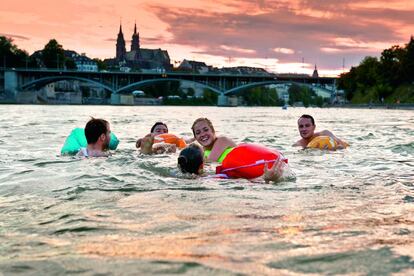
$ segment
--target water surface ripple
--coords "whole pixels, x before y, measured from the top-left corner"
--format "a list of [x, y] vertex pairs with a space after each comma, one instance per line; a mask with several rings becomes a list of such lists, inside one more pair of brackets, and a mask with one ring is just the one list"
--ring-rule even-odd
[[[58, 275], [69, 274], [93, 275], [108, 274], [124, 275], [173, 274], [202, 275], [234, 275], [238, 274], [281, 275], [315, 274], [328, 275], [406, 275], [414, 273], [414, 111], [390, 110], [273, 108], [71, 106], [44, 106], [2, 105], [0, 115], [2, 133], [0, 147], [0, 274]], [[176, 168], [177, 155], [142, 156], [135, 149], [135, 138], [145, 134], [155, 121], [166, 121], [171, 132], [191, 137], [191, 124], [197, 117], [210, 117], [217, 131], [239, 142], [255, 142], [281, 150], [288, 159], [297, 179], [276, 184], [266, 184], [262, 181], [197, 179], [180, 176]], [[90, 116], [105, 118], [110, 121], [112, 130], [122, 140], [119, 149], [108, 159], [83, 159], [59, 156], [59, 149], [72, 128], [83, 126]], [[317, 129], [329, 129], [352, 145], [348, 150], [332, 152], [296, 149], [291, 146], [298, 137], [295, 120], [303, 113], [313, 114], [317, 121]], [[215, 166], [208, 166], [206, 171], [213, 172]]]

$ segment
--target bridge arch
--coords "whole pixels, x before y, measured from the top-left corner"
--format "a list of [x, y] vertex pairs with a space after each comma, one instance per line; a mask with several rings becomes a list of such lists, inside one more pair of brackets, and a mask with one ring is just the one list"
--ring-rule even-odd
[[315, 88], [324, 90], [327, 92], [331, 93], [333, 92], [325, 88], [318, 87], [314, 87], [314, 86], [310, 84], [297, 82], [293, 81], [281, 81], [273, 80], [271, 81], [267, 81], [251, 83], [233, 88], [226, 91], [223, 94], [227, 96], [231, 94], [236, 94], [246, 89], [258, 87], [267, 85], [276, 84], [291, 84], [291, 85], [295, 84], [300, 86], [304, 86], [315, 89]]
[[88, 83], [92, 83], [113, 93], [115, 92], [112, 88], [97, 81], [92, 80], [87, 78], [70, 76], [55, 76], [51, 77], [45, 77], [38, 79], [32, 81], [22, 86], [22, 90], [26, 90], [34, 86], [37, 90], [38, 89], [50, 83], [51, 83], [64, 80], [74, 80], [83, 81]]
[[262, 81], [264, 82], [259, 82], [251, 83], [236, 87], [228, 90], [223, 93], [226, 95], [235, 94], [247, 89], [252, 88], [268, 85], [275, 84], [284, 83], [286, 82], [276, 81]]
[[143, 86], [157, 83], [171, 81], [178, 81], [180, 82], [185, 81], [195, 83], [205, 88], [207, 88], [218, 94], [223, 94], [223, 92], [218, 89], [200, 82], [190, 80], [174, 78], [158, 78], [156, 79], [144, 80], [130, 84], [119, 89], [114, 92], [115, 94], [119, 94], [120, 93], [125, 92], [130, 89], [135, 87], [138, 88], [141, 86]]

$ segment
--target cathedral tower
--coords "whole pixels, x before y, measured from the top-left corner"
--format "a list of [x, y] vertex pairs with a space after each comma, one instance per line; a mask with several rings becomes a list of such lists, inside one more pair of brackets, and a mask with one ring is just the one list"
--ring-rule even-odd
[[132, 36], [131, 49], [131, 51], [138, 51], [140, 50], [139, 33], [137, 33], [137, 29], [136, 24], [135, 22], [134, 31], [134, 32]]
[[116, 48], [116, 60], [121, 61], [125, 60], [126, 56], [126, 47], [124, 37], [122, 31], [122, 27], [120, 24], [120, 27], [117, 39]]

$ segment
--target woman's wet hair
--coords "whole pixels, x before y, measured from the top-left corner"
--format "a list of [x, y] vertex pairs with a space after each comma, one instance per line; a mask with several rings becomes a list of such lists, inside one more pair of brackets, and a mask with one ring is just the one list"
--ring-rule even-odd
[[200, 167], [202, 166], [203, 162], [203, 151], [200, 146], [199, 146], [195, 144], [191, 144], [188, 146], [180, 152], [180, 154], [178, 158], [178, 166], [181, 172], [184, 173], [199, 174], [200, 172]]
[[205, 121], [211, 129], [214, 134], [215, 132], [215, 130], [213, 126], [211, 121], [207, 118], [199, 118], [195, 120], [191, 128], [193, 132], [194, 137], [195, 135], [195, 133], [194, 128], [196, 124], [202, 121]]
[[159, 125], [162, 125], [166, 127], [168, 131], [168, 128], [166, 124], [162, 122], [156, 122], [152, 127], [150, 133], [153, 133], [154, 129]]

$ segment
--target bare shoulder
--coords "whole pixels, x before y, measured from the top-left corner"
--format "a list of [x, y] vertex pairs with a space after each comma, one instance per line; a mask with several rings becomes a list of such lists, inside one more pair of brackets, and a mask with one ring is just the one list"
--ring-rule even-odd
[[322, 130], [322, 131], [315, 133], [314, 136], [332, 136], [333, 134], [331, 131], [327, 130]]
[[303, 139], [299, 140], [291, 146], [296, 146], [294, 147], [299, 146], [301, 146], [299, 147], [305, 148], [307, 144], [306, 143]]
[[298, 141], [291, 145], [294, 146], [301, 146], [300, 140]]
[[217, 143], [221, 145], [224, 145], [228, 147], [235, 147], [236, 145], [236, 143], [231, 139], [225, 136], [219, 136], [216, 141], [215, 144]]

